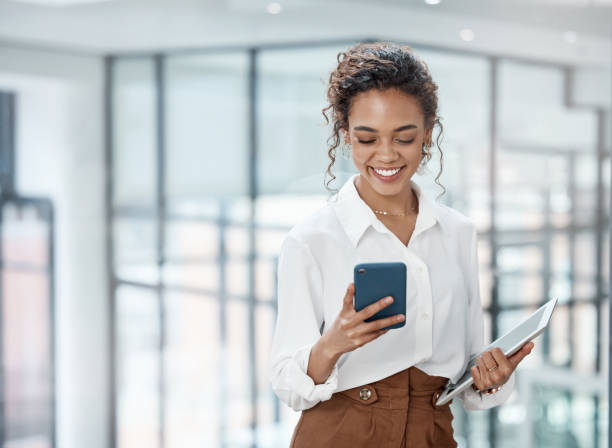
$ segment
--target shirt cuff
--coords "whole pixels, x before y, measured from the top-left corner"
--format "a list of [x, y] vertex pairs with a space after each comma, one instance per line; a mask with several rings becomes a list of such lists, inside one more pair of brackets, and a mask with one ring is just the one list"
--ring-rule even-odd
[[338, 363], [336, 362], [330, 374], [323, 384], [315, 384], [313, 379], [307, 373], [307, 368], [311, 349], [314, 344], [309, 344], [298, 349], [292, 357], [287, 360], [280, 377], [280, 381], [275, 385], [274, 390], [281, 399], [293, 409], [297, 411], [304, 410], [315, 406], [318, 402], [329, 400], [338, 387]]
[[297, 362], [290, 362], [290, 369], [295, 369], [293, 373], [296, 380], [296, 390], [304, 397], [309, 400], [315, 399], [319, 401], [324, 401], [330, 399], [337, 387], [338, 381], [338, 363], [336, 362], [330, 374], [324, 383], [314, 385], [314, 381], [307, 373], [307, 368], [311, 350], [313, 345], [309, 345], [299, 349], [293, 359]]
[[461, 393], [461, 396], [465, 410], [484, 410], [503, 404], [513, 392], [515, 379], [515, 372], [513, 372], [508, 379], [502, 386], [501, 390], [492, 394], [481, 393], [473, 389], [471, 384], [466, 390]]

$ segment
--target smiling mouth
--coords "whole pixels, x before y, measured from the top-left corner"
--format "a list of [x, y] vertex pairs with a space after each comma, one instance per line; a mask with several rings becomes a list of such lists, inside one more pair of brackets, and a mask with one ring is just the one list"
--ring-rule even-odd
[[398, 178], [403, 171], [405, 169], [406, 165], [401, 166], [401, 167], [393, 169], [378, 169], [378, 170], [371, 166], [368, 166], [371, 171], [376, 178], [384, 182], [390, 182]]

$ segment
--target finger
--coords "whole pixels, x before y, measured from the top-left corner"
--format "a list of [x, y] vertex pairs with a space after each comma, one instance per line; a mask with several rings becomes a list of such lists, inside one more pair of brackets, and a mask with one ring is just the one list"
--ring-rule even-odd
[[379, 311], [385, 307], [390, 305], [393, 301], [393, 296], [386, 296], [382, 298], [358, 311], [356, 317], [359, 321], [363, 321], [368, 318], [374, 315]]
[[402, 313], [397, 315], [395, 315], [380, 319], [377, 319], [371, 322], [364, 322], [358, 326], [359, 330], [366, 332], [375, 331], [385, 327], [393, 325], [403, 321], [405, 317]]
[[490, 352], [486, 351], [482, 353], [481, 357], [483, 360], [485, 367], [488, 369], [495, 367], [497, 363]]
[[470, 371], [474, 380], [474, 384], [480, 391], [483, 388], [481, 379], [480, 372], [477, 365], [475, 365], [470, 368]]
[[503, 374], [500, 373], [500, 368], [498, 364], [489, 350], [484, 352], [481, 356], [484, 365], [487, 370], [488, 375], [492, 384], [494, 384], [501, 381]]
[[[485, 356], [483, 353], [483, 358], [486, 359], [485, 364], [489, 373], [489, 377], [491, 380], [492, 385], [496, 386], [505, 382], [507, 378], [511, 374], [513, 369], [509, 361], [508, 361], [499, 347], [495, 347], [487, 352]], [[495, 370], [488, 370], [494, 366]]]
[[483, 387], [481, 390], [485, 390], [489, 388], [492, 384], [492, 382], [489, 376], [489, 372], [488, 372], [486, 367], [484, 364], [482, 357], [479, 356], [477, 359], [477, 363], [480, 373], [481, 378], [481, 382]]
[[491, 350], [491, 353], [498, 365], [498, 370], [505, 377], [510, 375], [514, 369], [514, 367], [502, 351], [500, 347], [496, 347]]
[[352, 310], [354, 310], [353, 300], [354, 292], [354, 282], [350, 282], [346, 290], [345, 295], [343, 300], [343, 304], [344, 308], [348, 308]]
[[510, 355], [509, 359], [512, 364], [514, 368], [522, 361], [524, 357], [530, 353], [534, 345], [534, 343], [530, 341], [522, 345], [521, 349], [511, 356]]
[[364, 345], [373, 340], [381, 336], [387, 332], [388, 331], [390, 330], [387, 329], [385, 330], [378, 330], [367, 334], [361, 337], [359, 341], [358, 346], [360, 346]]

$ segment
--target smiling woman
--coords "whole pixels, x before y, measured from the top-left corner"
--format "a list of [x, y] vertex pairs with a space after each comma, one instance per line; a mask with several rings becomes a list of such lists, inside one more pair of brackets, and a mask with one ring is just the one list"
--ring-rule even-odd
[[[418, 59], [409, 47], [386, 42], [358, 44], [338, 55], [338, 67], [331, 73], [328, 97], [332, 114], [333, 128], [331, 138], [329, 174], [342, 135], [345, 144], [352, 146], [352, 160], [358, 171], [345, 182], [335, 199], [293, 227], [283, 242], [278, 261], [278, 314], [271, 352], [269, 376], [275, 394], [294, 410], [302, 411], [290, 447], [404, 447], [455, 446], [450, 403], [436, 405], [437, 397], [449, 380], [455, 381], [464, 374], [469, 358], [484, 349], [483, 313], [479, 292], [476, 224], [458, 211], [434, 201], [411, 178], [430, 159], [434, 124], [441, 124], [437, 116], [437, 88], [425, 63]], [[354, 307], [353, 266], [363, 262], [403, 262], [407, 265], [406, 298], [391, 298], [406, 301], [406, 312], [374, 320], [368, 319], [390, 303], [387, 297], [372, 297], [372, 304], [357, 312]], [[466, 410], [487, 409], [503, 403], [513, 391], [515, 366], [532, 348], [528, 345], [512, 360], [485, 351], [473, 374], [476, 389], [469, 388], [460, 395]], [[406, 324], [389, 332], [385, 327], [402, 320]]]

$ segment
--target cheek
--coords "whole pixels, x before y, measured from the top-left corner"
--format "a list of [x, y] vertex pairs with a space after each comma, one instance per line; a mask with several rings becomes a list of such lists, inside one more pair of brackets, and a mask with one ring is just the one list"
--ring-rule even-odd
[[422, 155], [421, 157], [420, 149], [413, 146], [409, 148], [405, 148], [401, 150], [398, 157], [409, 167], [414, 168], [420, 164]]
[[422, 146], [416, 143], [413, 143], [404, 153], [407, 159], [412, 160], [417, 160], [421, 158]]
[[352, 154], [353, 161], [358, 165], [364, 165], [364, 167], [371, 158], [374, 153], [371, 151], [353, 147]]

